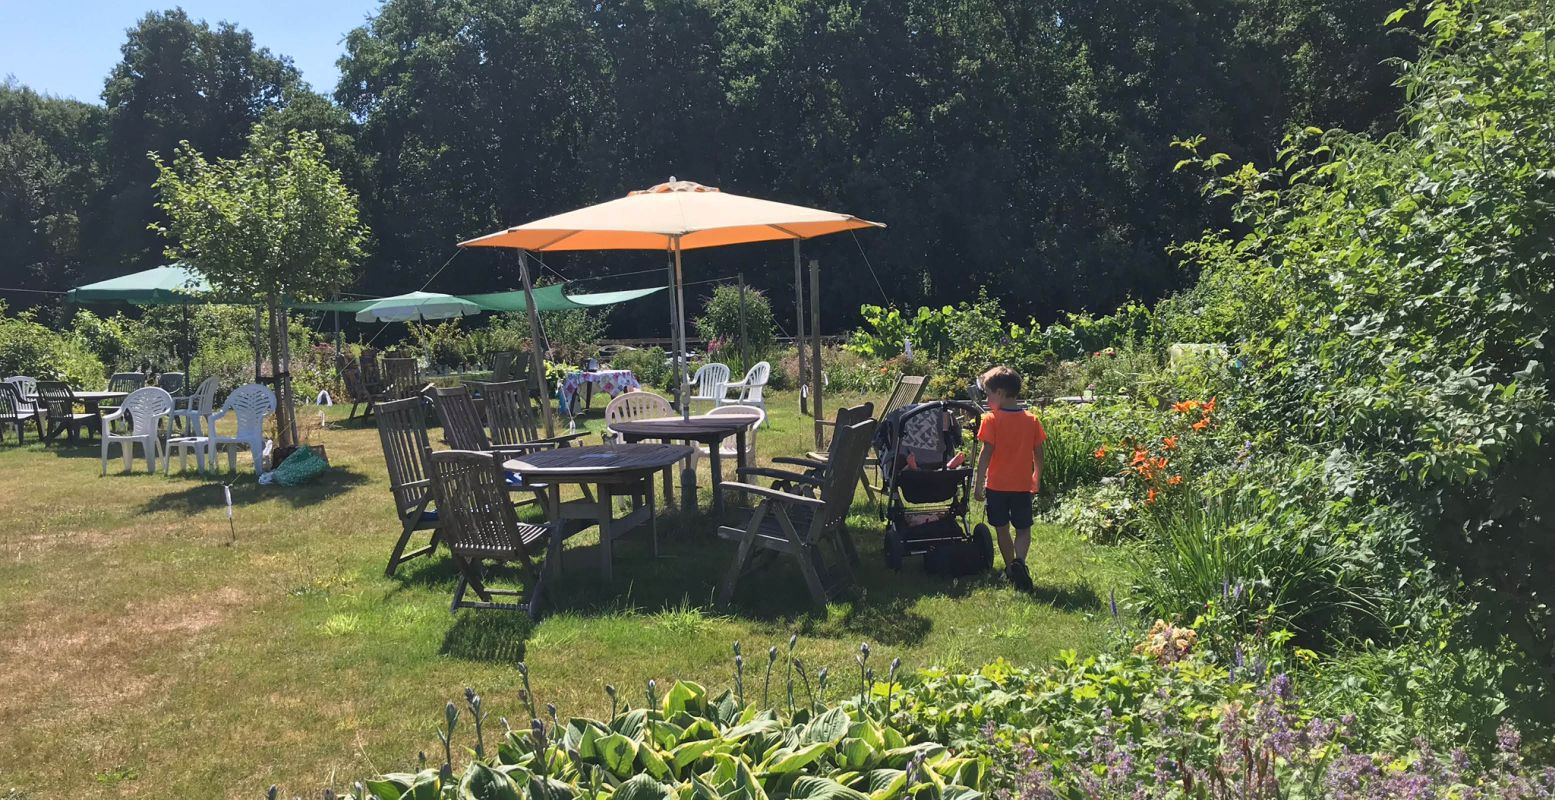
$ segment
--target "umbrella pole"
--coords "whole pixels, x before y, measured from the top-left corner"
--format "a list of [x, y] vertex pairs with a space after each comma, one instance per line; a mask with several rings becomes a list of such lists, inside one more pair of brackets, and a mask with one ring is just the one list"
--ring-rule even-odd
[[540, 349], [542, 338], [541, 326], [533, 293], [533, 288], [528, 267], [527, 250], [519, 250], [519, 257], [521, 278], [525, 295], [532, 342], [531, 350], [532, 366], [538, 388], [538, 393], [547, 437], [555, 437], [555, 426], [553, 414], [548, 395], [548, 385], [544, 362]]
[[677, 376], [678, 396], [682, 418], [689, 419], [689, 405], [686, 397], [687, 381], [685, 357], [687, 348], [683, 274], [682, 265], [682, 254], [680, 236], [675, 236], [674, 240], [676, 305], [677, 309]]
[[811, 258], [809, 266], [810, 282], [812, 351], [810, 381], [814, 415], [814, 433], [816, 449], [820, 450], [824, 448], [823, 374], [822, 367], [821, 336], [819, 320], [820, 304], [820, 275], [819, 260]]
[[800, 411], [802, 415], [808, 415], [807, 393], [805, 389], [807, 357], [806, 350], [803, 275], [801, 263], [801, 240], [793, 239], [795, 306], [796, 319], [795, 334], [798, 356], [798, 369], [800, 388], [799, 395]]
[[263, 307], [256, 307], [255, 311], [254, 332], [254, 383], [262, 383], [262, 344], [263, 336], [262, 332], [264, 316]]
[[183, 301], [182, 306], [183, 328], [183, 339], [180, 350], [181, 364], [183, 369], [186, 391], [190, 380], [191, 349], [193, 340], [189, 314], [188, 301]]

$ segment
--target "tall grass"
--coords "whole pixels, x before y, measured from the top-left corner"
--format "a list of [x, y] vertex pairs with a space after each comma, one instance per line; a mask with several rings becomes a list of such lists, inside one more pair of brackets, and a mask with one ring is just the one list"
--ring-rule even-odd
[[1230, 641], [1261, 628], [1266, 631], [1286, 629], [1297, 635], [1333, 631], [1336, 617], [1374, 618], [1378, 600], [1346, 577], [1341, 555], [1314, 536], [1300, 512], [1276, 506], [1254, 491], [1233, 486], [1210, 492], [1196, 487], [1154, 510], [1149, 519], [1153, 556], [1141, 576], [1138, 594], [1148, 609], [1160, 618], [1207, 626], [1209, 635]]

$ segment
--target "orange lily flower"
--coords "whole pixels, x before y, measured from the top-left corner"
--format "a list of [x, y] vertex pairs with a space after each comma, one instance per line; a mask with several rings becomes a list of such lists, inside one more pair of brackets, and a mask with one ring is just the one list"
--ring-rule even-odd
[[1098, 460], [1104, 459], [1107, 454], [1107, 450], [1105, 446], [1101, 446], [1094, 453], [1094, 457]]
[[1181, 475], [1171, 475], [1167, 481], [1168, 485], [1175, 486], [1181, 484], [1183, 479]]
[[1201, 404], [1196, 400], [1188, 400], [1172, 404], [1172, 410], [1178, 413], [1185, 413], [1199, 409]]
[[1204, 404], [1203, 408], [1206, 414], [1213, 412], [1215, 410], [1218, 397], [1212, 397], [1208, 402]]
[[1146, 502], [1148, 504], [1152, 504], [1156, 501], [1157, 493], [1153, 487], [1147, 491]]
[[1210, 418], [1206, 416], [1191, 425], [1191, 427], [1197, 431], [1201, 431], [1208, 427], [1210, 423]]
[[1176, 448], [1178, 443], [1177, 437], [1173, 436], [1168, 436], [1163, 439], [1163, 449], [1168, 450], [1172, 450]]
[[1131, 461], [1131, 465], [1138, 465], [1147, 461], [1149, 455], [1147, 451], [1142, 449], [1137, 449], [1133, 454]]

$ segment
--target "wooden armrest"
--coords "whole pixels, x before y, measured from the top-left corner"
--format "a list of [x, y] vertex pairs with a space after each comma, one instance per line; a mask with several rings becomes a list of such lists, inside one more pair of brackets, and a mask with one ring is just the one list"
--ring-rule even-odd
[[825, 503], [819, 499], [801, 496], [761, 486], [739, 482], [721, 482], [720, 487], [726, 489], [733, 489], [748, 494], [764, 497], [778, 502], [799, 505], [807, 505], [819, 508], [824, 507]]
[[824, 426], [835, 427], [837, 424], [835, 420], [823, 420], [825, 419], [816, 421], [817, 424]]
[[573, 441], [589, 435], [589, 431], [575, 431], [575, 432], [549, 437], [544, 437], [533, 440], [533, 443], [548, 443], [565, 446], [569, 444]]
[[500, 453], [530, 454], [534, 452], [555, 449], [556, 445], [552, 442], [539, 441], [535, 442], [505, 445], [492, 445], [489, 452]]
[[788, 481], [820, 486], [825, 483], [822, 479], [806, 474], [768, 468], [752, 467], [748, 468], [742, 468], [737, 471], [738, 476], [752, 476], [784, 481]]
[[780, 456], [771, 459], [773, 463], [793, 465], [816, 469], [820, 469], [828, 466], [825, 461], [803, 457], [796, 457]]

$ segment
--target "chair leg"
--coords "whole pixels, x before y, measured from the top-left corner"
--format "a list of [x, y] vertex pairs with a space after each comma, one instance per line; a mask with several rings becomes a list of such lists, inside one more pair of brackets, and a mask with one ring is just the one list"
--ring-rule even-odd
[[101, 440], [101, 466], [100, 477], [106, 475], [106, 466], [108, 458], [108, 453], [109, 441], [105, 436]]
[[754, 524], [751, 529], [747, 530], [741, 540], [735, 557], [721, 582], [719, 593], [719, 604], [728, 605], [732, 600], [733, 593], [736, 585], [743, 572], [745, 564], [750, 558], [755, 535], [753, 531], [755, 527]]
[[148, 472], [155, 475], [156, 469], [156, 460], [159, 449], [160, 437], [152, 436], [154, 438], [141, 440], [144, 453], [148, 466]]
[[793, 554], [812, 598], [818, 606], [824, 609], [828, 600], [826, 590], [814, 563], [812, 546], [799, 550]]

